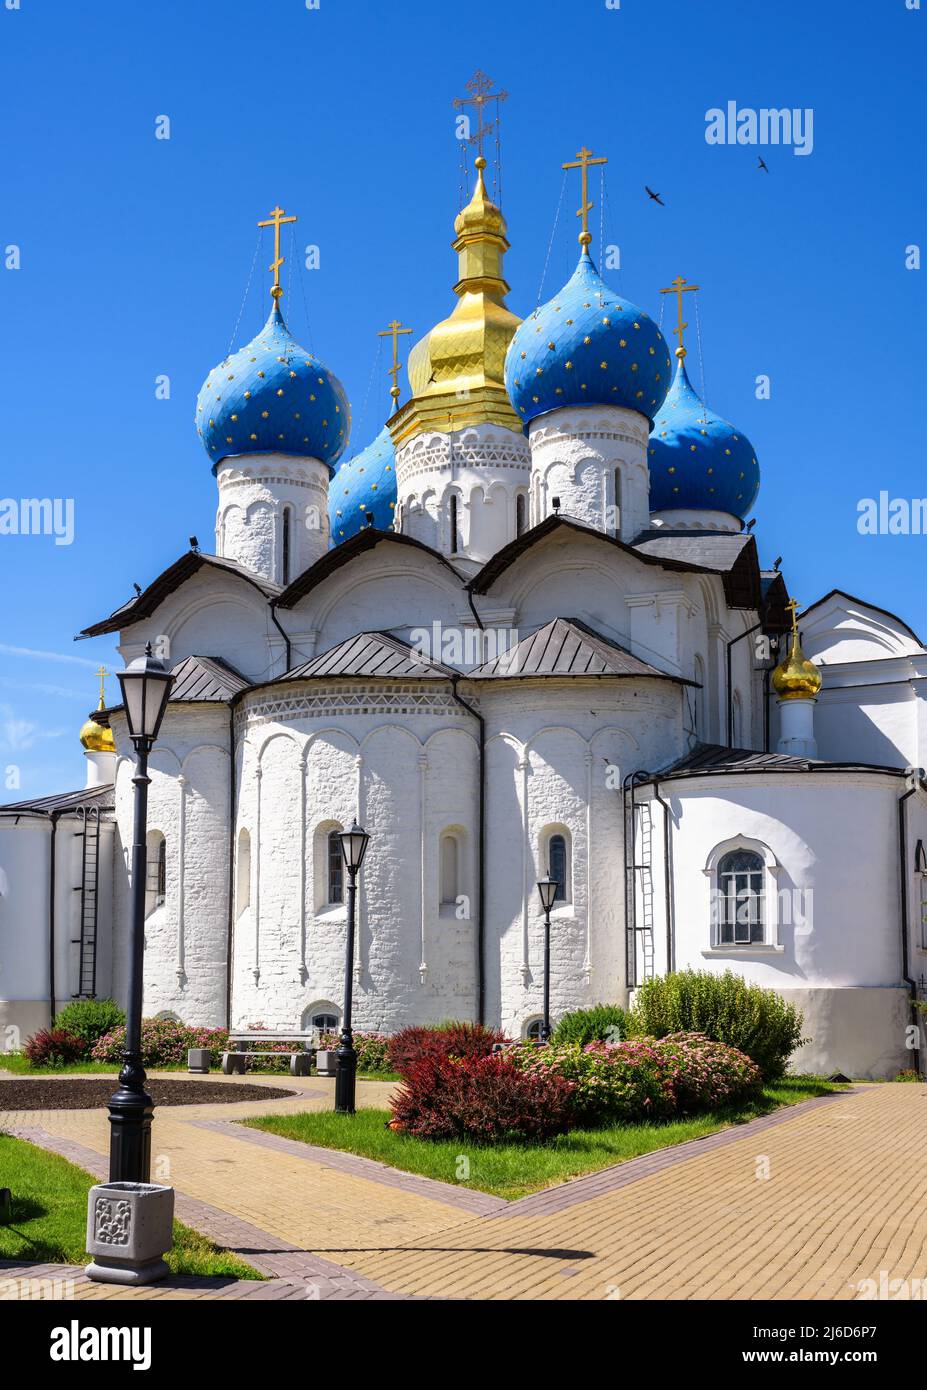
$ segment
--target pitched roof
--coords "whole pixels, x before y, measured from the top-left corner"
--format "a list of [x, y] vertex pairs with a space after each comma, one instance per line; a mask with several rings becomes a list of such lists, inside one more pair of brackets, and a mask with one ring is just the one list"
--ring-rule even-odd
[[722, 576], [728, 603], [732, 608], [759, 608], [761, 599], [760, 573], [755, 540], [750, 532], [678, 531], [659, 528], [640, 533], [631, 546], [638, 553], [663, 562], [675, 561], [683, 566], [717, 573]]
[[0, 805], [0, 815], [27, 813], [49, 816], [86, 806], [93, 806], [102, 810], [112, 810], [114, 806], [114, 789], [112, 783], [66, 793], [60, 793], [18, 802]]
[[815, 760], [769, 752], [732, 748], [711, 744], [702, 744], [660, 773], [659, 778], [747, 773], [819, 772], [840, 771], [862, 771], [904, 776], [904, 769], [867, 763]]
[[589, 677], [652, 677], [688, 684], [696, 683], [663, 671], [636, 657], [626, 649], [597, 633], [579, 619], [558, 617], [549, 622], [502, 654], [466, 673], [466, 680], [476, 680], [558, 676]]
[[445, 680], [455, 678], [460, 672], [422, 655], [408, 644], [386, 632], [363, 632], [353, 636], [280, 677], [280, 681], [326, 678], [360, 677], [382, 679], [408, 679]]
[[227, 702], [251, 684], [242, 674], [221, 658], [192, 655], [171, 669], [175, 679], [170, 696], [170, 702]]
[[327, 552], [293, 581], [280, 595], [275, 604], [279, 608], [291, 608], [310, 591], [347, 563], [379, 544], [384, 543], [413, 548], [432, 557], [451, 573], [459, 584], [463, 582], [459, 573], [442, 554], [426, 544], [408, 535], [390, 530], [381, 530], [375, 527], [367, 527]]
[[190, 550], [160, 574], [146, 589], [118, 608], [107, 618], [79, 632], [77, 640], [119, 631], [154, 613], [167, 596], [173, 592], [205, 566], [228, 572], [245, 580], [269, 599], [282, 592], [280, 587], [232, 560]]
[[916, 632], [902, 619], [896, 614], [869, 601], [858, 598], [841, 589], [834, 588], [810, 605], [799, 614], [799, 621], [803, 620], [812, 612], [833, 597], [841, 597], [853, 603], [889, 618], [896, 623], [921, 647], [925, 645]]

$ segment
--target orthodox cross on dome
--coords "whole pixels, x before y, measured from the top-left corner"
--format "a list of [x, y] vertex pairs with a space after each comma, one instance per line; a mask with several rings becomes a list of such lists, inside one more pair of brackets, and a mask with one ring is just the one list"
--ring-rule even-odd
[[[456, 110], [468, 105], [474, 106], [476, 111], [477, 129], [466, 137], [466, 144], [477, 146], [479, 158], [484, 156], [483, 139], [497, 127], [499, 120], [499, 104], [507, 99], [508, 93], [504, 91], [492, 92], [493, 82], [482, 70], [477, 70], [473, 77], [465, 84], [469, 95], [461, 98], [455, 98], [453, 104]], [[496, 111], [494, 119], [484, 124], [483, 117], [483, 108], [490, 102], [496, 102]]]
[[285, 260], [280, 254], [280, 229], [283, 224], [294, 223], [298, 220], [295, 215], [287, 216], [282, 208], [276, 206], [272, 211], [269, 219], [257, 222], [259, 228], [274, 226], [274, 259], [268, 268], [274, 273], [274, 282], [270, 294], [276, 303], [283, 294], [280, 284], [279, 271]]
[[688, 354], [684, 345], [684, 331], [688, 324], [683, 317], [683, 293], [697, 291], [700, 287], [694, 284], [688, 284], [683, 276], [677, 276], [670, 286], [660, 290], [661, 294], [676, 293], [678, 303], [678, 326], [673, 329], [673, 333], [678, 336], [678, 346], [674, 354], [681, 360]]
[[584, 146], [578, 153], [574, 161], [566, 162], [561, 166], [565, 170], [579, 168], [581, 172], [581, 206], [577, 211], [576, 215], [582, 217], [582, 229], [578, 239], [580, 243], [584, 248], [588, 247], [592, 239], [588, 229], [588, 214], [592, 209], [594, 205], [588, 198], [588, 170], [591, 165], [603, 165], [608, 162], [607, 157], [594, 157], [591, 151]]
[[792, 625], [792, 633], [796, 635], [798, 630], [797, 615], [799, 604], [797, 600], [793, 598], [786, 603], [785, 608], [790, 612]]
[[386, 330], [379, 331], [377, 336], [381, 338], [392, 336], [393, 365], [389, 370], [389, 374], [392, 378], [393, 382], [390, 393], [395, 405], [398, 406], [400, 391], [398, 384], [398, 374], [402, 365], [398, 358], [398, 337], [402, 335], [411, 334], [413, 330], [409, 327], [403, 327], [398, 319], [394, 319]]
[[105, 667], [102, 664], [95, 674], [98, 675], [100, 682], [98, 710], [105, 710], [105, 678], [107, 674]]

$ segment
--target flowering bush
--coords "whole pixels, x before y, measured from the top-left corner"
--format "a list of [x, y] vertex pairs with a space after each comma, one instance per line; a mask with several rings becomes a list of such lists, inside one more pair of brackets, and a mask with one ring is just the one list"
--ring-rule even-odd
[[24, 1050], [27, 1057], [33, 1066], [60, 1066], [80, 1060], [87, 1054], [84, 1039], [59, 1027], [40, 1031], [28, 1039]]
[[545, 1047], [527, 1044], [511, 1050], [516, 1065], [529, 1074], [560, 1077], [572, 1083], [571, 1106], [575, 1124], [593, 1126], [611, 1122], [635, 1122], [666, 1119], [678, 1114], [716, 1108], [743, 1100], [758, 1089], [762, 1081], [758, 1067], [741, 1052], [696, 1034], [678, 1034], [662, 1039], [634, 1038], [614, 1046], [604, 1043], [552, 1045]]
[[572, 1123], [571, 1099], [572, 1083], [555, 1074], [527, 1071], [516, 1065], [510, 1052], [487, 1055], [458, 1058], [430, 1055], [405, 1064], [402, 1091], [393, 1099], [391, 1128], [419, 1138], [438, 1139], [465, 1139], [480, 1143], [496, 1143], [512, 1139], [539, 1140], [566, 1131]]
[[[145, 1066], [185, 1065], [189, 1048], [209, 1048], [211, 1065], [218, 1065], [222, 1053], [228, 1046], [228, 1030], [221, 1028], [190, 1027], [172, 1020], [155, 1018], [142, 1020], [141, 1031], [142, 1061]], [[95, 1061], [120, 1063], [125, 1046], [126, 1027], [118, 1027], [110, 1031], [98, 1040], [90, 1054]]]
[[490, 1054], [494, 1045], [506, 1042], [505, 1036], [500, 1031], [477, 1024], [452, 1021], [435, 1027], [415, 1026], [402, 1029], [388, 1040], [388, 1052], [391, 1069], [404, 1075], [411, 1065], [426, 1058], [479, 1057]]
[[[389, 1055], [390, 1040], [386, 1035], [379, 1033], [354, 1032], [353, 1036], [354, 1046], [357, 1053], [358, 1072], [387, 1072], [391, 1070]], [[334, 1050], [338, 1047], [339, 1035], [336, 1031], [320, 1035], [319, 1047]]]

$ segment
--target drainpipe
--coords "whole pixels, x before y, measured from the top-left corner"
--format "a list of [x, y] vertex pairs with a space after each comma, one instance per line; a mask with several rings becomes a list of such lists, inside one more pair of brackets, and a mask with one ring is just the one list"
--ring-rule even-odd
[[[916, 792], [924, 777], [923, 768], [906, 768], [905, 773], [910, 784], [898, 800], [898, 821], [901, 917], [900, 923], [901, 943], [902, 978], [909, 991], [911, 1017], [919, 1038], [920, 1026], [916, 983], [910, 975], [908, 940], [908, 874], [907, 851], [907, 801]], [[915, 1070], [920, 1074], [920, 1048], [915, 1059]]]
[[272, 598], [269, 602], [270, 613], [272, 620], [285, 641], [285, 661], [286, 663], [285, 672], [289, 671], [292, 665], [291, 656], [291, 644], [289, 636], [281, 625], [276, 614], [276, 600]]
[[[485, 888], [485, 720], [477, 710], [460, 696], [457, 687], [459, 676], [452, 681], [452, 694], [455, 701], [477, 721], [479, 732], [478, 817], [478, 887], [477, 910], [477, 1023], [485, 1024], [486, 963], [485, 914], [486, 893]], [[469, 606], [479, 629], [484, 632], [484, 626], [474, 604], [471, 590], [468, 586], [466, 590]]]
[[58, 814], [53, 812], [51, 818], [49, 892], [48, 932], [49, 940], [49, 982], [50, 1026], [53, 1026], [56, 1010], [55, 931], [56, 923], [55, 906], [56, 884], [56, 841]]
[[229, 808], [228, 874], [227, 879], [228, 903], [226, 967], [225, 1027], [231, 1031], [232, 1007], [232, 981], [233, 953], [235, 864], [236, 782], [234, 723], [234, 703], [229, 704], [229, 741], [230, 763], [228, 796]]
[[672, 827], [670, 807], [660, 794], [658, 779], [655, 775], [653, 782], [653, 795], [663, 809], [664, 831], [664, 884], [666, 927], [666, 970], [668, 975], [675, 969], [675, 924], [674, 901], [672, 887], [671, 858], [671, 831]]
[[760, 621], [728, 641], [726, 645], [726, 712], [727, 734], [727, 747], [733, 747], [733, 718], [732, 695], [732, 648], [734, 644], [762, 628], [763, 624], [762, 618]]

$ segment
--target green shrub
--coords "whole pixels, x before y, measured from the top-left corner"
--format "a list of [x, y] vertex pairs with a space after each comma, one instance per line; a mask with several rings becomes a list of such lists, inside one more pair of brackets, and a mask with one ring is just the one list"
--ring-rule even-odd
[[85, 1045], [84, 1057], [89, 1057], [92, 1048], [100, 1038], [112, 1030], [125, 1024], [125, 1015], [113, 999], [83, 999], [73, 1000], [57, 1013], [54, 1023], [55, 1029], [62, 1029], [84, 1041]]
[[24, 1051], [31, 1064], [35, 1067], [59, 1067], [81, 1060], [85, 1054], [84, 1040], [62, 1029], [54, 1028], [50, 1030], [41, 1030], [28, 1039]]
[[802, 1038], [803, 1015], [774, 991], [749, 984], [730, 970], [720, 974], [688, 970], [645, 981], [638, 989], [630, 1018], [632, 1033], [661, 1037], [680, 1032], [693, 1032], [738, 1049], [757, 1063], [766, 1083], [783, 1076], [791, 1053], [806, 1040]]
[[554, 1029], [551, 1041], [555, 1044], [578, 1044], [582, 1046], [599, 1041], [613, 1044], [626, 1039], [630, 1033], [628, 1016], [625, 1010], [614, 1004], [597, 1004], [590, 1008], [576, 1010], [563, 1015]]

